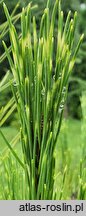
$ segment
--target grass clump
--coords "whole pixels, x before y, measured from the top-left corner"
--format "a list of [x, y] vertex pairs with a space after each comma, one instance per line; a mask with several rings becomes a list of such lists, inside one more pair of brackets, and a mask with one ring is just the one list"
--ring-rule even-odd
[[[19, 39], [15, 28], [13, 24], [7, 8], [5, 4], [3, 4], [5, 13], [9, 24], [9, 31], [11, 46], [12, 53], [10, 55], [8, 49], [5, 43], [3, 43], [13, 76], [13, 78], [10, 82], [11, 87], [13, 94], [13, 103], [17, 108], [19, 116], [20, 124], [20, 136], [22, 148], [23, 158], [23, 162], [19, 157], [10, 144], [6, 139], [3, 133], [0, 131], [7, 145], [10, 149], [12, 153], [23, 168], [25, 175], [25, 180], [27, 183], [27, 194], [25, 199], [55, 199], [56, 195], [54, 188], [55, 160], [54, 151], [56, 146], [61, 125], [64, 106], [67, 94], [68, 84], [68, 80], [74, 66], [76, 58], [77, 53], [83, 38], [83, 34], [78, 43], [76, 48], [74, 48], [74, 37], [76, 22], [77, 13], [75, 12], [73, 19], [71, 19], [71, 12], [69, 12], [66, 21], [64, 25], [64, 15], [62, 10], [61, 12], [61, 6], [60, 1], [56, 0], [54, 6], [52, 13], [51, 18], [50, 17], [49, 5], [45, 8], [40, 24], [40, 30], [38, 34], [37, 30], [36, 19], [31, 14], [31, 4], [28, 5], [27, 10], [23, 8], [21, 16], [21, 38]], [[55, 36], [55, 21], [58, 14], [57, 36]], [[10, 105], [10, 109], [12, 108]], [[62, 197], [62, 193], [60, 196]], [[3, 116], [2, 119], [3, 122]]]

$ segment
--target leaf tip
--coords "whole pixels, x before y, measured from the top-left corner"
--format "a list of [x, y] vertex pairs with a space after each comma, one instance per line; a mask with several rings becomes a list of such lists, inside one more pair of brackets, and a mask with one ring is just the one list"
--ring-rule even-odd
[[80, 38], [80, 41], [83, 41], [84, 37], [84, 33], [83, 33]]

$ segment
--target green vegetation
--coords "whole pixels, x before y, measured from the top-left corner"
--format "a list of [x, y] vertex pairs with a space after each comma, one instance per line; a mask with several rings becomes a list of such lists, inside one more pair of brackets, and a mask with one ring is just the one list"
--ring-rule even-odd
[[[7, 140], [10, 142], [13, 138], [14, 137], [16, 136], [18, 132], [16, 128], [12, 127], [3, 127], [2, 130]], [[0, 148], [0, 152], [5, 149], [3, 148], [6, 148], [6, 144], [1, 135], [0, 136], [0, 141], [1, 143]]]
[[[80, 199], [85, 199], [85, 180], [86, 174], [84, 149], [85, 145], [82, 139], [84, 137], [83, 126], [85, 129], [85, 109], [83, 103], [85, 97], [84, 92], [81, 99], [83, 120], [79, 129], [79, 123], [69, 119], [62, 122], [64, 108], [67, 96], [69, 79], [74, 67], [79, 49], [84, 37], [83, 33], [75, 43], [75, 38], [77, 15], [76, 11], [73, 16], [69, 10], [65, 20], [64, 14], [61, 8], [60, 0], [56, 0], [51, 14], [50, 1], [47, 2], [47, 6], [44, 11], [41, 20], [36, 20], [35, 16], [32, 15], [32, 12], [36, 6], [31, 6], [30, 2], [22, 11], [22, 12], [15, 16], [16, 6], [11, 15], [10, 15], [5, 4], [3, 4], [4, 10], [7, 20], [1, 27], [1, 40], [8, 32], [9, 27], [9, 40], [10, 47], [5, 41], [2, 41], [5, 52], [0, 58], [0, 62], [7, 58], [10, 66], [8, 71], [0, 83], [0, 89], [2, 96], [4, 91], [7, 91], [10, 99], [5, 103], [1, 102], [0, 119], [0, 133], [2, 145], [1, 148], [1, 161], [0, 163], [1, 169], [0, 188], [1, 192], [0, 199], [71, 199], [75, 198]], [[5, 128], [2, 127], [5, 122], [16, 126], [15, 121], [10, 118], [15, 115], [17, 123], [17, 129], [13, 129], [11, 125], [7, 130], [14, 133], [12, 141], [9, 133], [5, 136]], [[76, 135], [76, 141], [74, 138], [75, 129], [80, 131], [82, 127], [82, 137]], [[19, 31], [15, 25], [15, 24], [20, 17], [21, 19], [21, 24], [19, 24]], [[4, 150], [4, 142], [8, 146]], [[72, 126], [72, 121], [74, 122], [75, 126]], [[5, 173], [3, 178], [1, 173]], [[76, 146], [76, 150], [75, 152], [74, 146]], [[11, 88], [11, 93], [9, 93]]]
[[[80, 180], [80, 165], [83, 157], [82, 154], [82, 137], [83, 133], [82, 129], [83, 125], [83, 121], [82, 124], [80, 121], [71, 119], [63, 119], [63, 121], [57, 147], [55, 153], [57, 160], [56, 159], [55, 177], [54, 175], [55, 181], [55, 189], [57, 193], [56, 199], [69, 199], [67, 200], [74, 199], [86, 199], [86, 188], [85, 184], [86, 180], [86, 167], [85, 169], [86, 160], [84, 161], [82, 170], [83, 172], [82, 180]], [[6, 146], [4, 142], [3, 143], [3, 150], [5, 150], [6, 156], [5, 161], [3, 151], [2, 156], [2, 162], [3, 164], [3, 160], [7, 167], [7, 170], [5, 171], [6, 175], [3, 175], [3, 169], [5, 169], [4, 167], [2, 170], [2, 176], [5, 183], [4, 186], [4, 193], [3, 193], [2, 180], [0, 177], [0, 191], [1, 191], [0, 195], [0, 199], [24, 199], [25, 195], [25, 191], [24, 184], [25, 180], [20, 165], [16, 162], [10, 153], [8, 157], [8, 148], [6, 148]], [[13, 189], [11, 187], [11, 193], [9, 193], [8, 180], [10, 178], [11, 185], [12, 183], [13, 173], [15, 173], [14, 178], [14, 182], [16, 182], [16, 185], [14, 185], [15, 195], [16, 196], [12, 197], [13, 196], [12, 191], [13, 193]], [[3, 133], [4, 131], [9, 134], [10, 130], [12, 138], [15, 134], [15, 129], [11, 128], [13, 129], [6, 127], [8, 128], [2, 128]], [[82, 181], [83, 183], [84, 188], [85, 194], [84, 192], [84, 197], [81, 197], [80, 192], [80, 185]], [[20, 143], [15, 145], [15, 150], [17, 150], [18, 154], [22, 155], [19, 151], [20, 147]], [[64, 185], [63, 184], [63, 175], [65, 169], [66, 169], [66, 173]], [[10, 160], [12, 164], [12, 166], [10, 171], [9, 173]], [[17, 179], [16, 175], [20, 175]], [[83, 143], [85, 142], [85, 138], [84, 137]], [[7, 176], [6, 178], [8, 172], [8, 179]], [[2, 139], [0, 136], [0, 140]], [[22, 185], [23, 183], [23, 187], [22, 189]], [[63, 188], [62, 190], [62, 184]], [[23, 195], [20, 194], [24, 193], [23, 194]], [[19, 183], [20, 180], [20, 185]], [[26, 187], [27, 189], [27, 184]]]

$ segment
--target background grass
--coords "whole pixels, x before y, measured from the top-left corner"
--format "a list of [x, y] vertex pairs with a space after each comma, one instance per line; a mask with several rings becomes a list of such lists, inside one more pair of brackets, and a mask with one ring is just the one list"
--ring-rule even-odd
[[[12, 137], [16, 137], [15, 136], [18, 132], [18, 130], [14, 127], [8, 126], [10, 127], [3, 127], [2, 130], [3, 134], [4, 133], [6, 137], [9, 142], [14, 138]], [[6, 144], [1, 135], [0, 136], [0, 144], [1, 142], [0, 147], [0, 152], [1, 152], [7, 148], [6, 145]]]

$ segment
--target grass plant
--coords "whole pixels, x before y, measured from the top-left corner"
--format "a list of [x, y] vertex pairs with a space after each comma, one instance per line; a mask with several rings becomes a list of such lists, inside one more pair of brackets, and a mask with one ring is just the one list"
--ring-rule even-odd
[[[27, 187], [27, 191], [24, 198], [27, 199], [43, 199], [48, 200], [55, 199], [56, 195], [54, 187], [55, 161], [55, 157], [54, 153], [58, 138], [62, 121], [63, 112], [66, 99], [68, 86], [68, 82], [69, 78], [74, 66], [78, 50], [83, 39], [83, 34], [77, 44], [77, 47], [74, 47], [74, 38], [77, 15], [77, 12], [75, 12], [74, 16], [71, 20], [71, 12], [69, 11], [65, 24], [64, 23], [64, 15], [61, 9], [61, 4], [59, 0], [56, 0], [52, 11], [52, 15], [50, 17], [49, 5], [45, 8], [40, 24], [40, 30], [38, 33], [37, 30], [36, 18], [32, 17], [31, 10], [31, 4], [28, 5], [27, 10], [23, 8], [21, 15], [21, 38], [19, 39], [18, 33], [17, 33], [11, 17], [5, 4], [3, 4], [4, 10], [9, 26], [9, 31], [11, 46], [11, 54], [9, 53], [9, 49], [6, 45], [4, 41], [3, 42], [4, 49], [9, 62], [10, 67], [13, 77], [9, 84], [11, 86], [13, 97], [7, 105], [3, 110], [1, 116], [1, 126], [6, 119], [7, 119], [9, 115], [13, 113], [13, 112], [16, 107], [18, 112], [20, 123], [20, 137], [22, 149], [23, 156], [23, 160], [21, 159], [0, 129], [0, 133], [5, 141], [9, 149], [21, 166], [25, 175], [25, 180]], [[58, 18], [57, 35], [56, 37], [54, 29], [56, 17]], [[66, 171], [64, 171], [63, 184], [64, 186]], [[53, 57], [55, 54], [55, 62], [53, 62]], [[59, 197], [62, 198], [62, 192]], [[62, 188], [63, 191], [63, 185]]]
[[[82, 147], [81, 145], [82, 141], [81, 132], [82, 123], [80, 121], [72, 119], [68, 118], [70, 119], [63, 119], [61, 128], [60, 133], [58, 139], [58, 144], [54, 153], [56, 163], [55, 167], [54, 182], [54, 192], [56, 193], [56, 197], [53, 197], [57, 200], [62, 199], [60, 200], [80, 199], [80, 184], [81, 186], [80, 173], [82, 169], [82, 181], [84, 188], [83, 186], [84, 191], [86, 191], [85, 187], [86, 171], [85, 166], [86, 161], [85, 160], [83, 161], [82, 151]], [[15, 159], [14, 157], [6, 145], [0, 134], [0, 141], [3, 145], [3, 146], [0, 150], [1, 154], [0, 155], [0, 199], [5, 199], [5, 197], [8, 199], [13, 199], [12, 195], [12, 186], [10, 191], [9, 189], [8, 184], [8, 179], [10, 179], [10, 184], [12, 184], [12, 178], [13, 174], [11, 173], [15, 173], [14, 178], [14, 182], [17, 184], [13, 184], [14, 186], [13, 190], [15, 191], [15, 197], [14, 199], [25, 199], [27, 192], [25, 192], [28, 187], [28, 183], [25, 180], [25, 174], [24, 170], [20, 165]], [[17, 135], [17, 131], [15, 131], [13, 127], [5, 127], [7, 128], [2, 127], [2, 131], [5, 135], [6, 137], [9, 141], [16, 135]], [[16, 138], [11, 141], [11, 145], [15, 148], [14, 149], [19, 156], [19, 157], [23, 159], [20, 142], [19, 141], [19, 136], [17, 141]], [[86, 197], [86, 192], [84, 194], [84, 200]], [[10, 170], [9, 168], [11, 163], [12, 166]], [[20, 181], [20, 186], [16, 187], [19, 183]], [[63, 174], [65, 174], [65, 178], [63, 178]], [[9, 178], [6, 177], [8, 174]], [[5, 165], [6, 167], [8, 169], [5, 169]], [[82, 166], [80, 165], [82, 162]], [[76, 136], [73, 135], [76, 134]]]

